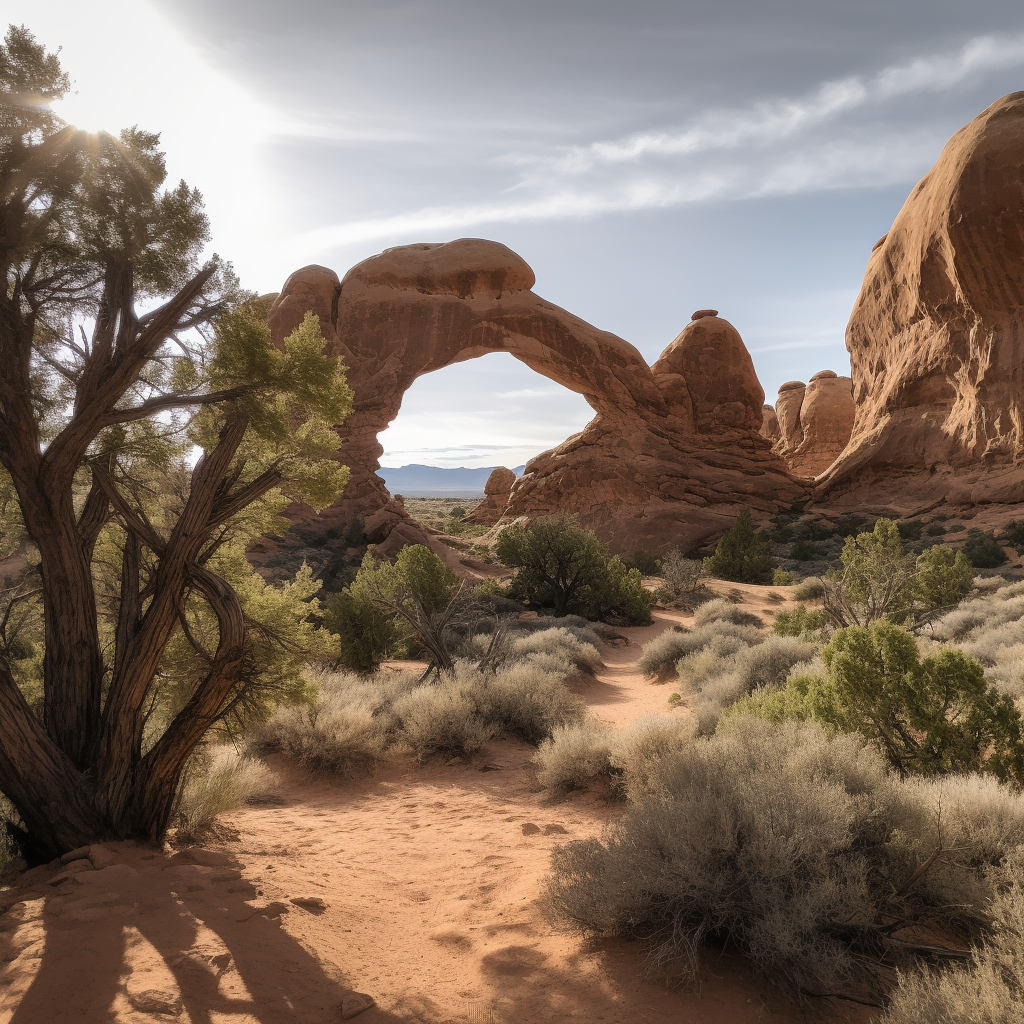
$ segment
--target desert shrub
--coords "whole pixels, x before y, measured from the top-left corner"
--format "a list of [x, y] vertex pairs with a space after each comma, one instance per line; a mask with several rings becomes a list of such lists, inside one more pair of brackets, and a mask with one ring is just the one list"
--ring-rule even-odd
[[698, 627], [715, 622], [726, 622], [741, 626], [749, 626], [762, 627], [764, 623], [762, 619], [753, 613], [745, 611], [727, 599], [719, 598], [703, 604], [696, 611], [694, 617], [694, 624]]
[[724, 649], [735, 650], [760, 641], [761, 633], [751, 626], [738, 626], [725, 621], [715, 621], [693, 630], [679, 629], [669, 629], [644, 645], [637, 665], [645, 676], [652, 679], [664, 680], [673, 673], [679, 660], [685, 656], [701, 650], [717, 640]]
[[952, 966], [941, 970], [921, 970], [903, 974], [890, 1003], [881, 1019], [881, 1024], [957, 1024], [974, 1021], [985, 1024], [1017, 1024], [1021, 1018], [1021, 1006], [1024, 1001], [1024, 960], [1021, 956], [1024, 939], [1024, 859], [1019, 851], [1010, 858], [1010, 883], [993, 898], [991, 909], [992, 928], [986, 941], [974, 949], [969, 964]]
[[996, 539], [993, 531], [983, 532], [977, 529], [971, 529], [962, 547], [963, 554], [974, 568], [993, 568], [1007, 562], [1007, 557], [1002, 547]]
[[648, 551], [641, 549], [637, 549], [633, 555], [630, 564], [630, 568], [635, 568], [645, 576], [655, 576], [659, 574], [661, 565], [660, 560]]
[[[681, 744], [660, 759], [644, 793], [632, 802], [605, 838], [571, 842], [555, 850], [544, 899], [554, 920], [582, 932], [642, 937], [651, 943], [654, 964], [678, 961], [695, 970], [701, 946], [727, 944], [742, 951], [762, 973], [805, 992], [846, 994], [879, 999], [876, 971], [884, 964], [910, 965], [919, 926], [981, 930], [1006, 857], [1024, 837], [1024, 803], [993, 780], [979, 780], [959, 802], [943, 780], [904, 785], [890, 776], [879, 753], [861, 736], [830, 734], [817, 723], [788, 723], [778, 726], [739, 716], [712, 737]], [[1004, 811], [995, 841], [975, 839], [969, 828], [982, 820], [971, 808], [980, 791]], [[942, 854], [921, 870], [937, 846]]]
[[492, 736], [507, 735], [537, 743], [557, 727], [582, 720], [584, 704], [564, 686], [576, 669], [568, 658], [551, 659], [541, 664], [533, 655], [493, 672], [482, 672], [467, 661], [457, 662], [453, 673], [426, 684], [416, 672], [380, 672], [370, 677], [345, 673], [321, 673], [313, 679], [319, 695], [309, 707], [281, 709], [253, 737], [253, 746], [257, 751], [286, 753], [311, 770], [347, 774], [363, 771], [378, 761], [410, 754], [425, 758], [433, 754], [464, 755], [473, 753]]
[[925, 535], [931, 537], [937, 537], [945, 535], [947, 529], [940, 523], [931, 523], [925, 530]]
[[798, 601], [820, 600], [824, 595], [824, 585], [820, 578], [812, 576], [801, 581], [797, 586], [793, 596]]
[[572, 614], [624, 624], [649, 624], [651, 597], [643, 586], [640, 571], [627, 569], [617, 556], [609, 558], [607, 550], [592, 531], [580, 528], [573, 516], [556, 515], [539, 517], [526, 524], [514, 524], [501, 532], [496, 548], [497, 557], [514, 571], [508, 595], [532, 608], [551, 608], [556, 616]]
[[512, 640], [513, 660], [525, 660], [540, 654], [552, 655], [564, 660], [576, 671], [592, 675], [601, 664], [601, 657], [593, 643], [583, 641], [570, 630], [562, 627], [553, 627], [543, 630], [530, 633]]
[[467, 688], [451, 678], [443, 678], [435, 683], [423, 683], [397, 698], [390, 709], [395, 718], [395, 728], [400, 740], [400, 744], [419, 757], [441, 754], [452, 756], [466, 756], [479, 750], [497, 731], [493, 723], [480, 714], [477, 702]]
[[686, 558], [678, 549], [673, 549], [662, 557], [660, 571], [666, 587], [673, 597], [678, 598], [694, 593], [702, 588], [706, 573], [703, 561]]
[[676, 667], [682, 697], [692, 709], [697, 720], [698, 733], [705, 735], [714, 731], [724, 710], [755, 691], [777, 689], [785, 683], [793, 667], [810, 661], [818, 652], [818, 645], [798, 638], [769, 635], [760, 643], [731, 650], [719, 640], [694, 654], [681, 658]]
[[646, 792], [663, 759], [694, 735], [692, 722], [676, 716], [654, 715], [643, 718], [622, 730], [611, 729], [591, 717], [574, 724], [554, 728], [549, 739], [541, 743], [534, 757], [538, 782], [549, 795], [560, 796], [575, 790], [586, 789], [598, 779], [610, 783], [612, 794], [620, 797], [637, 796]]
[[392, 616], [364, 595], [357, 595], [347, 588], [334, 594], [327, 602], [324, 620], [326, 628], [338, 636], [340, 643], [339, 665], [354, 671], [373, 672], [388, 655], [396, 650], [400, 641], [400, 635]]
[[962, 554], [942, 546], [934, 546], [916, 558], [905, 550], [897, 524], [890, 519], [877, 519], [872, 531], [847, 538], [841, 554], [842, 569], [830, 571], [823, 580], [825, 613], [835, 628], [867, 624], [880, 618], [916, 628], [931, 620], [941, 608], [954, 604], [966, 597], [973, 584], [973, 575]]
[[790, 552], [790, 558], [797, 561], [812, 561], [819, 560], [824, 557], [824, 553], [818, 544], [805, 540], [799, 540], [792, 545]]
[[610, 774], [613, 731], [592, 717], [576, 724], [556, 727], [549, 738], [541, 743], [533, 759], [537, 767], [537, 781], [544, 790], [555, 796], [588, 787], [594, 779]]
[[730, 581], [760, 584], [771, 583], [775, 566], [767, 539], [754, 531], [750, 515], [747, 510], [742, 510], [734, 524], [718, 543], [714, 553], [707, 562], [707, 571], [712, 576]]
[[775, 721], [780, 717], [814, 718], [837, 730], [859, 733], [874, 742], [900, 774], [940, 774], [982, 770], [1019, 783], [1024, 782], [1024, 724], [1013, 700], [986, 681], [982, 665], [956, 648], [945, 648], [922, 659], [915, 639], [905, 630], [885, 620], [876, 620], [867, 627], [851, 627], [838, 631], [821, 653], [828, 673], [823, 677], [797, 676], [789, 680], [784, 695], [759, 694], [744, 709]]
[[910, 541], [918, 541], [921, 537], [923, 528], [923, 524], [919, 521], [902, 521], [897, 524], [899, 533], [902, 539]]
[[278, 783], [276, 777], [264, 762], [253, 756], [244, 756], [228, 744], [197, 753], [194, 757], [180, 791], [177, 810], [177, 833], [179, 838], [195, 836], [210, 825], [218, 815], [239, 808], [252, 800], [272, 793]]
[[1014, 548], [1018, 556], [1024, 555], [1024, 522], [1017, 520], [1012, 520], [1004, 526], [1001, 537], [1007, 544]]
[[773, 626], [773, 631], [780, 636], [796, 637], [806, 634], [819, 634], [825, 625], [825, 615], [820, 609], [810, 609], [803, 605], [799, 605], [791, 609], [780, 611], [776, 617]]
[[773, 572], [771, 581], [773, 586], [790, 586], [796, 584], [796, 579], [792, 573], [781, 569], [776, 568]]

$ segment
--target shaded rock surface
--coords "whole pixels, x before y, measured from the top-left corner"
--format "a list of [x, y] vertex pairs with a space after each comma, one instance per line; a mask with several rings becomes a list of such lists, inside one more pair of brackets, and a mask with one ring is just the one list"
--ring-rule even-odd
[[483, 525], [493, 525], [499, 521], [507, 508], [512, 490], [517, 478], [513, 471], [505, 467], [497, 467], [491, 472], [485, 485], [485, 498], [467, 514], [464, 521], [468, 523]]
[[1024, 91], [999, 99], [951, 138], [934, 167], [916, 186], [888, 232], [875, 246], [847, 329], [846, 342], [851, 358], [856, 414], [850, 445], [821, 481], [827, 503], [886, 502], [909, 507], [944, 498], [960, 503], [1022, 499], [1022, 365], [1024, 361]]
[[[630, 344], [579, 319], [533, 293], [534, 274], [521, 258], [498, 242], [465, 239], [443, 244], [420, 244], [388, 250], [353, 267], [342, 281], [324, 267], [307, 267], [290, 276], [270, 311], [271, 330], [279, 345], [310, 308], [318, 314], [331, 351], [346, 360], [355, 410], [340, 430], [341, 458], [353, 471], [345, 496], [316, 521], [341, 530], [358, 517], [370, 542], [383, 543], [398, 528], [408, 541], [419, 532], [376, 474], [382, 449], [376, 436], [397, 416], [404, 393], [417, 377], [455, 362], [495, 351], [507, 351], [539, 373], [586, 397], [596, 418], [580, 433], [531, 461], [511, 491], [506, 517], [562, 512], [576, 513], [616, 550], [663, 550], [676, 545], [691, 546], [728, 528], [741, 506], [766, 516], [805, 495], [761, 434], [763, 394], [738, 331], [708, 310], [686, 327], [652, 368]], [[317, 520], [310, 510], [291, 510], [293, 519]]]

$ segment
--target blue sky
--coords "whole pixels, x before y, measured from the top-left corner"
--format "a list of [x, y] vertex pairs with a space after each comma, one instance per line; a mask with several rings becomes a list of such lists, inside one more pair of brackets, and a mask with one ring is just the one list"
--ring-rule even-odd
[[[61, 55], [80, 92], [67, 106], [67, 117], [110, 128], [134, 122], [163, 133], [172, 175], [183, 176], [206, 195], [217, 250], [234, 262], [245, 283], [262, 292], [277, 290], [291, 269], [316, 261], [339, 271], [388, 246], [472, 236], [498, 239], [519, 252], [537, 272], [537, 293], [656, 357], [700, 307], [715, 307], [742, 332], [770, 402], [781, 383], [827, 369], [849, 372], [842, 333], [871, 248], [952, 133], [999, 96], [1024, 87], [1024, 7], [1018, 2], [731, 0], [697, 4], [679, 0], [521, 0], [513, 5], [485, 0], [229, 2], [225, 0], [93, 0], [7, 0], [8, 20], [23, 22]], [[382, 437], [386, 464], [515, 465], [580, 429], [592, 415], [585, 402], [506, 356], [493, 355], [422, 377], [408, 393], [398, 419]]]

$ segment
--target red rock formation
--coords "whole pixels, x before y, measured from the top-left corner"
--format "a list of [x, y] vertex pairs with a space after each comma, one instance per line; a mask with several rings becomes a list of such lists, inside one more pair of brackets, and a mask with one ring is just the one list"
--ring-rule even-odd
[[766, 403], [762, 409], [762, 421], [761, 436], [765, 438], [774, 445], [778, 441], [781, 436], [781, 432], [778, 418], [774, 407]]
[[794, 381], [781, 386], [777, 403], [779, 430], [774, 450], [785, 459], [794, 473], [804, 477], [813, 477], [824, 472], [845, 448], [850, 438], [854, 416], [851, 378], [838, 376], [834, 371], [826, 370], [815, 374], [807, 385]]
[[616, 550], [659, 550], [698, 543], [730, 526], [740, 506], [766, 516], [805, 494], [760, 434], [763, 397], [747, 353], [734, 327], [707, 312], [683, 331], [651, 369], [633, 346], [576, 318], [533, 293], [534, 274], [523, 260], [505, 246], [484, 240], [464, 239], [444, 244], [423, 244], [390, 249], [355, 266], [341, 282], [324, 267], [307, 267], [291, 276], [270, 311], [271, 332], [279, 345], [308, 309], [316, 310], [331, 350], [345, 359], [354, 396], [354, 411], [341, 429], [341, 459], [353, 469], [344, 497], [320, 518], [324, 526], [345, 525], [358, 516], [370, 541], [383, 541], [399, 524], [405, 533], [415, 529], [375, 473], [382, 450], [376, 436], [397, 416], [404, 392], [418, 376], [458, 361], [496, 351], [507, 351], [542, 374], [585, 396], [597, 415], [584, 431], [530, 462], [511, 493], [507, 516], [574, 511]]
[[482, 525], [493, 525], [501, 519], [508, 505], [512, 489], [517, 479], [513, 471], [505, 467], [497, 467], [490, 473], [484, 488], [485, 498], [466, 515], [464, 521], [468, 523]]
[[827, 502], [889, 503], [907, 509], [944, 497], [960, 502], [1019, 500], [1024, 492], [1020, 461], [1024, 448], [1021, 368], [1024, 363], [1024, 91], [1001, 98], [951, 138], [932, 170], [917, 184], [887, 234], [875, 245], [845, 337], [851, 357], [856, 414], [852, 438], [842, 457], [826, 474], [822, 486]]

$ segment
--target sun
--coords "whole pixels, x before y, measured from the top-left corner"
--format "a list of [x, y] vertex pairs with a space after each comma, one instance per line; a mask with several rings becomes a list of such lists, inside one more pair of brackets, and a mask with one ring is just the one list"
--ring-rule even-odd
[[77, 93], [72, 93], [53, 103], [50, 107], [54, 113], [69, 124], [84, 131], [95, 134], [101, 131], [116, 135], [118, 121], [116, 113], [101, 101], [92, 100]]

